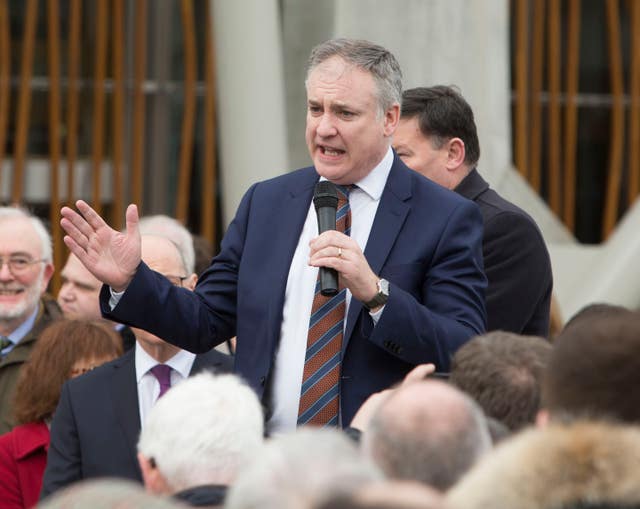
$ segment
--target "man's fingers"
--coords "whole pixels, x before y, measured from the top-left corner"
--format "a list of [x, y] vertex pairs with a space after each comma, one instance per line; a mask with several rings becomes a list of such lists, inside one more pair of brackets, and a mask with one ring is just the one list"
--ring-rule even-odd
[[401, 385], [406, 385], [412, 383], [423, 380], [431, 374], [435, 372], [435, 365], [430, 363], [428, 364], [422, 364], [418, 365], [406, 375]]
[[64, 243], [69, 249], [85, 266], [89, 259], [89, 256], [85, 249], [80, 246], [74, 239], [74, 238], [69, 235], [65, 235], [63, 238]]
[[[87, 249], [89, 242], [87, 235], [80, 231], [74, 222], [68, 217], [63, 217], [60, 222], [61, 226], [67, 234], [69, 238], [73, 240], [81, 249]], [[80, 217], [79, 221], [84, 222]]]
[[[69, 234], [73, 233], [66, 227], [70, 224], [73, 224], [75, 234], [74, 237], [76, 241], [80, 241], [76, 234], [85, 236], [88, 239], [94, 232], [94, 230], [81, 214], [67, 207], [63, 207], [61, 211], [62, 217], [61, 224]], [[64, 221], [68, 221], [68, 223]]]
[[[95, 231], [99, 229], [104, 227], [108, 227], [105, 221], [95, 211], [95, 210], [82, 200], [78, 200], [76, 203], [76, 206], [90, 227]], [[75, 225], [81, 229], [81, 231], [85, 232], [86, 228], [82, 228], [81, 226], [74, 222]]]
[[130, 204], [127, 208], [125, 217], [126, 219], [126, 231], [128, 236], [137, 235], [138, 233], [138, 228], [139, 218], [137, 206], [134, 204]]

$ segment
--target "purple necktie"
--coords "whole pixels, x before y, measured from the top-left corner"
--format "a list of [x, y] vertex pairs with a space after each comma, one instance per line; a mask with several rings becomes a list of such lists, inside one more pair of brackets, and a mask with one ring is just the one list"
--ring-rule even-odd
[[149, 371], [155, 376], [158, 381], [160, 385], [160, 390], [158, 398], [162, 397], [171, 387], [171, 380], [170, 376], [172, 367], [162, 364], [158, 364]]

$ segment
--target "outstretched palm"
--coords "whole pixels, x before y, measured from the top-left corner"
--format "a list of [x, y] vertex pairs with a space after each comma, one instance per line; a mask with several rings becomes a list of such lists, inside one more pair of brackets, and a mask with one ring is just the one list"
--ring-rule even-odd
[[80, 213], [64, 206], [61, 212], [62, 216], [61, 225], [67, 234], [63, 240], [71, 251], [97, 279], [110, 286], [117, 291], [125, 289], [133, 277], [141, 259], [141, 250], [140, 235], [138, 229], [138, 214], [136, 205], [129, 205], [126, 214], [126, 231], [122, 233], [112, 229], [85, 201], [79, 200], [76, 205]]

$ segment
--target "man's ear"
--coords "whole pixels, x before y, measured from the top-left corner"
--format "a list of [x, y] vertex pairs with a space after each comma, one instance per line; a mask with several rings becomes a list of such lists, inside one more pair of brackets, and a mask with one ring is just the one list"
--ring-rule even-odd
[[137, 455], [138, 461], [142, 474], [144, 485], [147, 492], [158, 495], [168, 495], [172, 493], [165, 478], [156, 466], [153, 460], [144, 456], [140, 451]]
[[398, 125], [400, 117], [400, 105], [396, 103], [389, 108], [384, 112], [384, 133], [386, 137], [392, 136], [396, 129]]
[[549, 424], [550, 418], [549, 411], [545, 409], [540, 409], [537, 413], [535, 423], [537, 428], [541, 428], [539, 429], [546, 428]]
[[51, 263], [47, 263], [44, 265], [43, 274], [41, 292], [42, 295], [46, 290], [50, 280], [55, 270], [53, 264]]
[[460, 138], [454, 137], [447, 142], [447, 170], [455, 170], [464, 164], [465, 159], [466, 155], [465, 144]]

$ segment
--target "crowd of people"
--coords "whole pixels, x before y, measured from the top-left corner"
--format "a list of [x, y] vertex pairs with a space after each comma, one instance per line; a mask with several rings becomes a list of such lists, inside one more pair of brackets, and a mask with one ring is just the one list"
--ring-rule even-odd
[[[481, 152], [472, 110], [455, 87], [439, 86], [402, 90], [402, 75], [395, 57], [383, 47], [361, 40], [333, 39], [313, 48], [307, 74], [307, 142], [313, 166], [252, 186], [243, 199], [215, 257], [176, 220], [165, 216], [140, 217], [134, 204], [126, 210], [126, 229], [116, 232], [84, 201], [60, 212], [70, 254], [62, 268], [53, 268], [50, 234], [39, 219], [19, 207], [0, 207], [0, 508], [163, 507], [227, 507], [231, 509], [466, 508], [639, 508], [640, 408], [632, 392], [640, 373], [635, 354], [640, 348], [640, 312], [600, 303], [583, 309], [556, 335], [549, 334], [552, 280], [548, 251], [533, 219], [492, 190], [476, 168]], [[328, 198], [336, 212], [336, 227], [322, 231], [315, 209]], [[55, 269], [61, 270], [62, 285], [55, 300], [46, 291]], [[325, 289], [319, 274], [338, 275], [338, 288]]]

